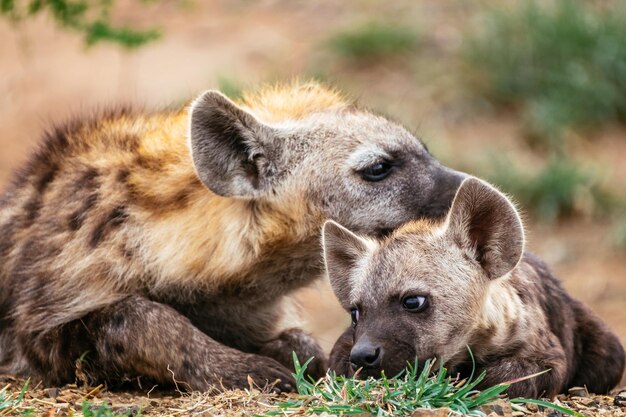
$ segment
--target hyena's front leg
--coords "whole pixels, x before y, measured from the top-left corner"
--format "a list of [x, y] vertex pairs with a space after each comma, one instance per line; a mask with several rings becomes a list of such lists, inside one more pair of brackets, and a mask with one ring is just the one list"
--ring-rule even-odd
[[193, 390], [205, 390], [211, 387], [244, 388], [249, 386], [248, 375], [260, 386], [280, 380], [274, 388], [281, 391], [292, 391], [295, 385], [288, 369], [271, 358], [239, 351], [220, 344], [199, 330], [185, 317], [169, 306], [137, 296], [133, 296], [52, 331], [37, 335], [23, 335], [20, 340], [34, 371], [40, 373], [48, 382], [57, 383], [72, 381], [75, 368], [75, 360], [85, 353], [84, 372], [94, 381], [109, 381], [113, 382], [143, 377], [155, 382], [170, 385], [175, 379], [183, 387]]
[[501, 383], [547, 371], [546, 373], [528, 379], [513, 383], [506, 392], [510, 398], [523, 397], [527, 398], [552, 397], [561, 392], [565, 379], [566, 362], [564, 354], [561, 350], [548, 358], [545, 352], [521, 355], [514, 355], [493, 360], [484, 366], [486, 376], [478, 388], [483, 389]]
[[350, 376], [354, 373], [351, 367], [350, 355], [354, 342], [354, 328], [349, 326], [339, 338], [332, 349], [329, 358], [329, 365], [330, 369], [340, 375]]
[[301, 329], [295, 328], [285, 330], [276, 338], [270, 341], [261, 347], [260, 354], [266, 356], [271, 357], [292, 370], [294, 365], [293, 358], [293, 352], [295, 352], [301, 365], [310, 358], [314, 358], [309, 364], [307, 368], [307, 373], [315, 379], [319, 379], [325, 375], [328, 368], [326, 357], [322, 349], [312, 336]]

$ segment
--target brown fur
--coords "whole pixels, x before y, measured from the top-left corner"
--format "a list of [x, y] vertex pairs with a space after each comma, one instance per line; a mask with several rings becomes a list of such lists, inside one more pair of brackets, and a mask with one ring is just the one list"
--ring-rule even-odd
[[[334, 218], [368, 234], [390, 229], [418, 215], [435, 216], [444, 213], [462, 176], [440, 165], [408, 131], [380, 117], [356, 109], [337, 93], [314, 84], [267, 89], [236, 104], [215, 91], [206, 92], [188, 107], [152, 113], [126, 109], [76, 121], [52, 130], [0, 201], [0, 373], [28, 373], [54, 383], [73, 381], [75, 359], [88, 351], [85, 370], [94, 381], [116, 382], [141, 376], [162, 384], [172, 382], [172, 375], [192, 389], [205, 389], [212, 385], [248, 387], [247, 374], [260, 384], [282, 379], [279, 389], [293, 389], [290, 370], [294, 348], [302, 361], [315, 354], [315, 375], [321, 374], [325, 362], [319, 346], [301, 330], [293, 329], [293, 318], [286, 314], [287, 294], [319, 277], [322, 268], [318, 235], [324, 218]], [[385, 181], [367, 182], [358, 173], [380, 155], [395, 155], [393, 172]], [[367, 203], [380, 210], [358, 210]]]
[[[524, 244], [522, 224], [515, 209], [504, 196], [487, 184], [476, 179], [468, 179], [461, 185], [446, 221], [442, 223], [422, 221], [412, 222], [400, 228], [389, 238], [378, 241], [359, 237], [330, 221], [324, 228], [324, 246], [326, 263], [335, 292], [347, 310], [358, 309], [359, 320], [339, 338], [330, 356], [331, 369], [348, 374], [363, 366], [362, 375], [395, 374], [413, 361], [436, 357], [445, 362], [447, 367], [465, 377], [469, 376], [472, 366], [466, 347], [470, 347], [475, 358], [476, 372], [486, 371], [486, 377], [480, 386], [485, 387], [548, 370], [545, 374], [511, 385], [508, 395], [526, 397], [553, 396], [573, 386], [586, 386], [589, 391], [604, 394], [618, 383], [624, 370], [624, 351], [618, 339], [594, 313], [568, 295], [542, 261], [530, 254], [522, 255]], [[425, 296], [429, 302], [422, 311], [410, 311], [403, 303], [406, 296]]]

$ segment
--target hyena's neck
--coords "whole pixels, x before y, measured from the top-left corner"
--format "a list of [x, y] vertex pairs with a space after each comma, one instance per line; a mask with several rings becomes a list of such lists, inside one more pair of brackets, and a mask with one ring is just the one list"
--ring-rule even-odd
[[[291, 210], [280, 209], [274, 205], [217, 196], [204, 189], [190, 200], [188, 206], [179, 210], [154, 217], [150, 223], [149, 232], [141, 237], [142, 245], [151, 259], [147, 259], [147, 264], [155, 267], [154, 288], [165, 288], [174, 285], [198, 288], [203, 287], [210, 292], [217, 291], [223, 286], [231, 287], [236, 282], [257, 288], [270, 269], [274, 277], [267, 277], [269, 282], [278, 282], [281, 275], [287, 274], [300, 281], [292, 286], [302, 286], [309, 275], [307, 271], [314, 265], [320, 264], [318, 235], [321, 222], [312, 219], [304, 213], [302, 208], [291, 205]], [[280, 291], [274, 287], [273, 292]]]
[[[235, 286], [243, 279], [253, 288], [258, 275], [263, 275], [262, 268], [273, 270], [277, 274], [288, 272], [305, 280], [308, 275], [302, 271], [319, 262], [319, 250], [309, 252], [317, 244], [322, 221], [306, 203], [306, 196], [294, 196], [287, 201], [271, 202], [221, 197], [211, 192], [199, 179], [195, 171], [187, 142], [187, 115], [183, 111], [143, 120], [142, 134], [136, 145], [120, 153], [120, 162], [128, 164], [116, 174], [116, 179], [131, 198], [131, 212], [139, 219], [141, 227], [125, 229], [132, 246], [140, 256], [145, 274], [150, 280], [149, 287], [157, 291], [175, 287], [202, 288], [212, 291], [224, 285]], [[271, 267], [264, 263], [279, 256]]]
[[497, 279], [489, 283], [480, 316], [470, 346], [474, 346], [475, 354], [478, 358], [502, 353], [522, 342], [525, 336], [524, 329], [528, 329], [529, 319], [529, 313], [511, 281], [518, 279], [515, 275], [518, 271], [514, 271], [508, 276]]

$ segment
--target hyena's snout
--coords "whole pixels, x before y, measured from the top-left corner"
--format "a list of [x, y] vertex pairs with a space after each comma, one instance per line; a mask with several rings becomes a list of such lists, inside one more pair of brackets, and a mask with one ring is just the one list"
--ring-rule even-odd
[[369, 375], [376, 374], [380, 372], [384, 351], [382, 345], [373, 342], [368, 339], [362, 339], [354, 345], [350, 354], [350, 362], [351, 366], [354, 371], [361, 369]]
[[392, 377], [397, 375], [404, 371], [408, 366], [417, 366], [417, 354], [415, 348], [409, 340], [398, 339], [394, 338], [364, 335], [357, 337], [350, 351], [349, 358], [350, 371], [360, 378], [365, 378], [372, 377], [377, 378], [381, 377], [383, 373], [387, 376]]
[[421, 214], [426, 217], [433, 218], [442, 218], [447, 214], [458, 189], [464, 179], [467, 178], [467, 174], [462, 172], [453, 170], [441, 165], [434, 175], [434, 186], [432, 189], [432, 193], [429, 197], [431, 201], [430, 205], [426, 205]]

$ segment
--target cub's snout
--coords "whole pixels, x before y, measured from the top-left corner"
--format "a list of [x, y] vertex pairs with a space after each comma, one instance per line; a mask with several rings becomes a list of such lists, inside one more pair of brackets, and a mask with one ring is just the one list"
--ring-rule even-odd
[[363, 339], [356, 343], [350, 352], [350, 360], [352, 369], [355, 371], [361, 368], [367, 371], [379, 371], [384, 353], [383, 347], [378, 344], [374, 344], [368, 339]]

